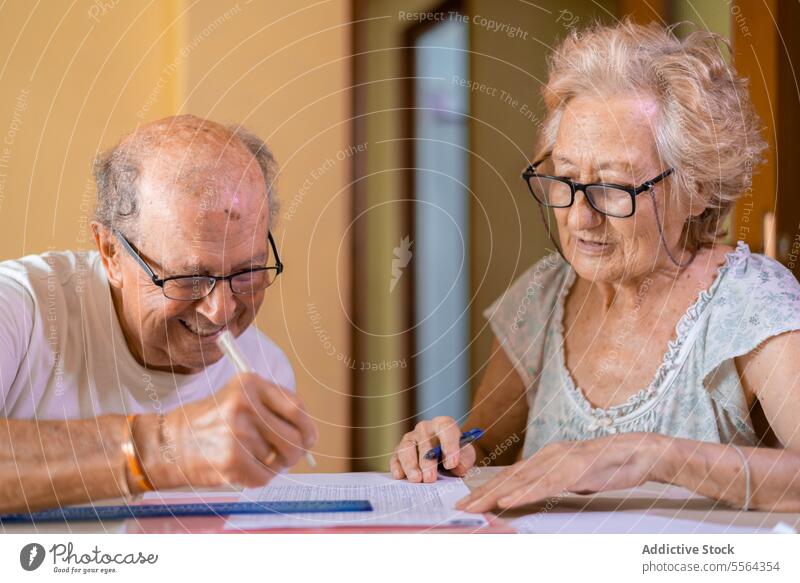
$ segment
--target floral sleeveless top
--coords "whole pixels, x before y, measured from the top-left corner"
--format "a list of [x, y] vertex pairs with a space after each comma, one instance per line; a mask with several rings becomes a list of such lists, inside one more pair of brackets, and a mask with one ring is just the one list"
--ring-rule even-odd
[[594, 408], [575, 384], [566, 366], [564, 352], [563, 319], [565, 298], [576, 277], [575, 271], [557, 253], [545, 257], [528, 270], [484, 312], [495, 335], [527, 387], [528, 417], [523, 456], [528, 457], [550, 442], [591, 439], [621, 432], [647, 431], [709, 442], [755, 445], [757, 439], [751, 422], [745, 395], [733, 359], [748, 353], [770, 337], [792, 330], [800, 330], [800, 284], [791, 272], [777, 261], [752, 252], [741, 240], [734, 251], [728, 253], [711, 286], [700, 293], [695, 302], [677, 323], [675, 339], [669, 342], [661, 364], [650, 384], [619, 405], [603, 408]]

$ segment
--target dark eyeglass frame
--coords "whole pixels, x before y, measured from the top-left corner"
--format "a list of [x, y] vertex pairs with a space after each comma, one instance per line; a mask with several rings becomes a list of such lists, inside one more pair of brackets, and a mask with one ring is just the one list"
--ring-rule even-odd
[[[636, 197], [642, 193], [651, 191], [655, 185], [674, 172], [674, 168], [669, 168], [654, 178], [644, 182], [639, 186], [630, 186], [611, 183], [589, 183], [585, 184], [576, 182], [566, 177], [540, 174], [535, 169], [546, 160], [547, 156], [537, 162], [529, 165], [522, 173], [522, 177], [536, 201], [542, 206], [552, 208], [568, 208], [574, 204], [576, 192], [581, 191], [594, 210], [601, 214], [615, 218], [627, 218], [636, 213]], [[585, 189], [591, 187], [597, 187], [612, 188], [627, 192], [631, 198], [631, 213], [624, 215], [618, 215], [609, 213], [597, 208]], [[544, 178], [561, 182], [570, 187], [571, 196], [569, 204], [561, 205], [552, 205], [539, 200], [535, 192], [530, 179], [535, 177]]]
[[[117, 229], [111, 229], [126, 250], [144, 270], [154, 284], [162, 289], [162, 293], [169, 299], [175, 301], [197, 301], [206, 297], [212, 293], [218, 281], [228, 281], [232, 293], [239, 295], [247, 295], [251, 292], [238, 292], [234, 290], [232, 283], [234, 277], [247, 273], [253, 273], [269, 271], [275, 271], [275, 279], [284, 271], [284, 265], [280, 259], [277, 248], [271, 233], [268, 230], [268, 240], [275, 259], [275, 265], [247, 269], [221, 276], [207, 275], [181, 275], [159, 278], [142, 257], [134, 245]], [[214, 281], [205, 295], [192, 298], [172, 298], [166, 295], [165, 286], [168, 282], [176, 280], [196, 280], [200, 278]], [[262, 289], [268, 289], [274, 281]]]

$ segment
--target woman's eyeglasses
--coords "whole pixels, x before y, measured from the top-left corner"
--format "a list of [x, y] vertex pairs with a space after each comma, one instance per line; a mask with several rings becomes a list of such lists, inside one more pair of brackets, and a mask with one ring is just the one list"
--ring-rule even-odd
[[544, 160], [528, 166], [522, 175], [535, 199], [543, 206], [554, 208], [568, 208], [574, 203], [576, 191], [582, 191], [592, 208], [602, 214], [616, 218], [626, 218], [631, 216], [635, 213], [636, 207], [635, 203], [637, 195], [651, 190], [655, 185], [673, 172], [672, 168], [668, 169], [652, 179], [645, 182], [638, 187], [607, 183], [596, 183], [582, 184], [565, 177], [547, 175], [537, 172], [537, 168]]

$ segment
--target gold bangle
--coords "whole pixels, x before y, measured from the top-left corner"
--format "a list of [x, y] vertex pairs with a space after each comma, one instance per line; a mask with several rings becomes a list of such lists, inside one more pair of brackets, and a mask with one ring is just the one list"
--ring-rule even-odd
[[[129, 475], [132, 475], [139, 490], [142, 491], [153, 491], [154, 489], [141, 464], [135, 445], [133, 433], [133, 426], [138, 415], [130, 415], [127, 417], [128, 433], [128, 438], [123, 444], [123, 451], [126, 455], [127, 467], [129, 471]], [[130, 491], [130, 484], [128, 484], [129, 488]]]

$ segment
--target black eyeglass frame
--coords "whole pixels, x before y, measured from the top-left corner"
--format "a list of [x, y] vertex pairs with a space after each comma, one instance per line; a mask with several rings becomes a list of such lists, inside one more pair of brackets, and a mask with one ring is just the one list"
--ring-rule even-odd
[[[271, 234], [268, 230], [268, 240], [275, 259], [275, 265], [246, 269], [222, 276], [208, 275], [179, 275], [163, 278], [159, 278], [152, 269], [142, 257], [134, 245], [117, 229], [111, 229], [126, 250], [144, 270], [154, 284], [162, 289], [162, 293], [169, 299], [175, 301], [197, 301], [206, 297], [212, 293], [218, 281], [228, 281], [232, 293], [239, 295], [247, 295], [248, 292], [238, 292], [233, 289], [232, 279], [241, 274], [275, 270], [275, 278], [283, 272], [284, 266], [280, 259], [277, 247]], [[200, 278], [214, 281], [207, 294], [196, 298], [183, 299], [179, 298], [171, 298], [165, 294], [165, 286], [169, 281], [178, 280], [193, 280]], [[270, 284], [264, 288], [265, 290], [273, 284]]]
[[[654, 178], [644, 182], [638, 187], [622, 185], [613, 183], [579, 183], [565, 177], [542, 174], [536, 172], [536, 168], [545, 161], [546, 157], [530, 165], [523, 171], [522, 176], [535, 200], [544, 207], [555, 208], [568, 208], [574, 204], [576, 191], [581, 191], [594, 210], [601, 214], [615, 218], [627, 218], [636, 213], [636, 198], [640, 193], [651, 191], [655, 185], [674, 172], [674, 168], [669, 168]], [[617, 215], [609, 213], [597, 208], [585, 189], [595, 187], [612, 188], [627, 192], [631, 198], [631, 212], [626, 215]], [[533, 177], [544, 178], [558, 181], [570, 186], [571, 197], [569, 204], [561, 205], [552, 205], [539, 200], [530, 181]]]

